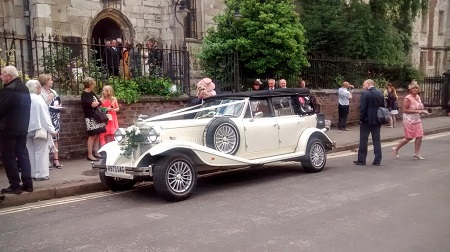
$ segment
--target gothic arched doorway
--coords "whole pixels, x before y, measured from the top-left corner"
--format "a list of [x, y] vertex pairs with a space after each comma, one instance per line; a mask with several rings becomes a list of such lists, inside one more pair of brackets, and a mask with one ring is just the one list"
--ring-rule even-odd
[[[132, 41], [134, 34], [134, 30], [133, 26], [130, 21], [123, 13], [118, 10], [114, 9], [106, 9], [99, 12], [96, 16], [91, 22], [88, 29], [89, 33], [88, 36], [90, 44], [95, 44], [90, 48], [96, 51], [92, 51], [96, 59], [101, 59], [106, 48], [105, 43], [106, 40], [114, 40], [120, 37], [122, 41], [128, 40]], [[97, 64], [101, 64], [102, 63], [96, 60]]]
[[95, 44], [100, 44], [104, 45], [106, 39], [107, 40], [111, 40], [116, 39], [118, 38], [123, 39], [122, 31], [121, 30], [118, 24], [113, 20], [109, 18], [104, 18], [95, 24], [95, 25], [92, 32], [92, 39]]

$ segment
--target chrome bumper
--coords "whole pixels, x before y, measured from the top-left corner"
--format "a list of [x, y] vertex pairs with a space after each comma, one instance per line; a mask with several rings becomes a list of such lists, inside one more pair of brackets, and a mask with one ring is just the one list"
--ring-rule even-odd
[[135, 175], [136, 176], [148, 176], [152, 177], [153, 173], [152, 166], [144, 167], [135, 167], [119, 166], [124, 169], [124, 172], [110, 172], [106, 169], [109, 167], [120, 167], [118, 166], [111, 166], [94, 164], [92, 161], [91, 165], [93, 170], [96, 171], [101, 172], [105, 172], [106, 176], [123, 178], [128, 179], [133, 179]]

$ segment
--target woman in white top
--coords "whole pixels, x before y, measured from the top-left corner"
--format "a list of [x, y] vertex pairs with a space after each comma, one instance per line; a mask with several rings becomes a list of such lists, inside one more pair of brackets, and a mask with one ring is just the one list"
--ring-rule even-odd
[[30, 114], [30, 119], [29, 123], [27, 141], [26, 145], [28, 150], [31, 167], [31, 174], [34, 179], [39, 181], [41, 180], [49, 180], [49, 147], [53, 145], [51, 135], [56, 134], [55, 128], [53, 127], [47, 105], [40, 95], [41, 86], [38, 80], [29, 80], [26, 84], [30, 92], [31, 101]]
[[58, 133], [53, 136], [54, 145], [55, 147], [53, 151], [53, 162], [51, 167], [54, 167], [60, 169], [64, 166], [59, 163], [58, 150], [59, 147], [58, 144], [60, 128], [60, 110], [62, 105], [60, 97], [57, 95], [56, 91], [52, 89], [53, 83], [52, 76], [48, 74], [41, 74], [38, 79], [42, 87], [40, 95], [44, 100], [49, 107], [48, 109], [50, 114], [51, 121], [55, 129]]

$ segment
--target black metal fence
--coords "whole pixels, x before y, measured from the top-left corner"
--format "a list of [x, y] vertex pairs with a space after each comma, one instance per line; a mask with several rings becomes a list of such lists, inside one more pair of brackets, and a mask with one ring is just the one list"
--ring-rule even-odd
[[444, 76], [430, 76], [425, 78], [421, 84], [420, 83], [421, 89], [421, 95], [422, 101], [426, 107], [441, 107], [446, 108], [448, 105], [449, 99], [450, 85], [448, 77]]
[[[216, 63], [214, 73], [214, 78], [219, 85], [220, 91], [228, 92], [232, 92], [236, 90], [247, 90], [251, 89], [252, 83], [258, 78], [264, 80], [271, 78], [278, 79], [286, 79], [288, 87], [298, 87], [299, 80], [304, 79], [307, 83], [308, 87], [314, 89], [331, 89], [339, 87], [345, 79], [356, 86], [362, 85], [364, 80], [370, 78], [375, 78], [378, 74], [380, 66], [374, 63], [367, 61], [339, 58], [333, 58], [309, 56], [308, 59], [310, 66], [305, 68], [303, 71], [284, 76], [272, 76], [260, 75], [246, 72], [239, 63], [238, 54], [229, 54], [225, 59]], [[237, 68], [236, 64], [240, 65]]]
[[172, 46], [156, 47], [149, 48], [145, 46], [118, 45], [114, 46], [105, 41], [91, 41], [91, 43], [83, 43], [80, 38], [36, 35], [31, 40], [15, 36], [14, 32], [4, 32], [0, 36], [0, 64], [7, 65], [14, 65], [26, 77], [35, 77], [41, 73], [50, 73], [54, 79], [54, 88], [62, 94], [79, 94], [82, 90], [82, 80], [87, 76], [95, 78], [99, 83], [106, 84], [111, 77], [121, 80], [135, 80], [163, 78], [169, 80], [176, 86], [177, 90], [189, 94], [190, 71], [189, 66], [189, 54], [186, 47], [177, 48]]

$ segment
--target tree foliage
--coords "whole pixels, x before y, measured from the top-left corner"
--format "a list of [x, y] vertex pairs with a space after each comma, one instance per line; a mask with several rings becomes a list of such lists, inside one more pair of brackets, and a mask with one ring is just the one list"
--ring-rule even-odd
[[308, 52], [313, 54], [371, 60], [387, 65], [403, 64], [409, 51], [411, 43], [412, 25], [421, 10], [425, 11], [429, 0], [371, 0], [367, 3], [360, 0], [345, 1], [331, 0], [299, 0], [302, 7], [301, 20], [306, 29], [306, 36], [308, 40]]
[[[203, 66], [210, 75], [216, 66], [217, 69], [225, 60], [227, 55], [238, 52], [239, 57], [239, 61], [247, 73], [264, 74], [268, 76], [280, 75], [298, 73], [301, 68], [307, 65], [305, 46], [304, 29], [300, 23], [291, 0], [227, 0], [224, 13], [215, 17], [217, 26], [209, 30], [203, 42], [203, 46], [202, 51], [199, 56]], [[233, 15], [237, 5], [243, 18], [235, 19]]]

